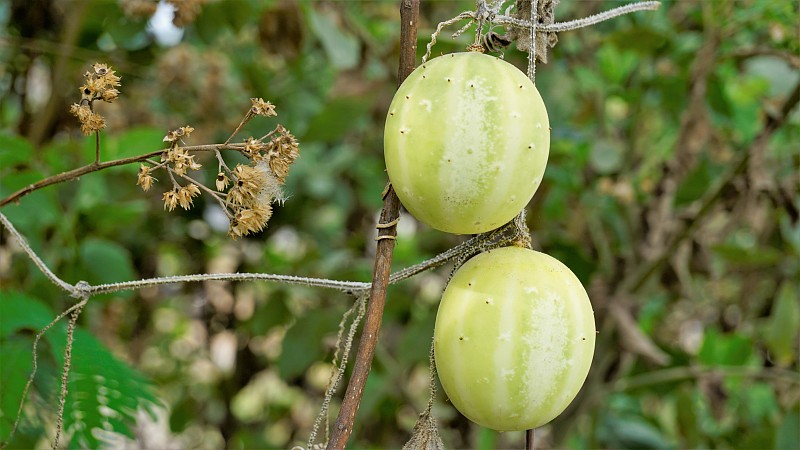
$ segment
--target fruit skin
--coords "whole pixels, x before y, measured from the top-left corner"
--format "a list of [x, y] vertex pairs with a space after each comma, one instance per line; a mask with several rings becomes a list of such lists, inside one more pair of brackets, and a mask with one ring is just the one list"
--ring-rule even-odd
[[474, 52], [443, 55], [433, 59], [417, 68], [400, 86], [390, 106], [385, 126], [384, 153], [388, 174], [397, 195], [407, 210], [420, 221], [438, 230], [459, 234], [474, 234], [495, 229], [513, 219], [531, 199], [541, 182], [549, 153], [550, 131], [546, 108], [535, 86], [518, 68], [498, 58]]
[[447, 286], [437, 313], [434, 335], [435, 361], [440, 381], [452, 404], [467, 418], [480, 425], [500, 431], [525, 430], [535, 428], [549, 422], [563, 411], [575, 397], [586, 379], [592, 360], [595, 344], [595, 322], [591, 303], [579, 280], [564, 264], [546, 254], [518, 247], [504, 247], [477, 255], [459, 268]]

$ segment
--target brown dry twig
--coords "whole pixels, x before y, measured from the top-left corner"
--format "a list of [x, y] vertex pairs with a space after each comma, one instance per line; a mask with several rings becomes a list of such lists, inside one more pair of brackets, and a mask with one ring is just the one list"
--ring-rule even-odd
[[[356, 413], [358, 409], [372, 362], [379, 334], [389, 281], [395, 240], [391, 239], [378, 239], [372, 283], [365, 322], [353, 371], [347, 387], [340, 411], [327, 447], [329, 450], [344, 449], [352, 431]], [[401, 27], [401, 41], [400, 62], [398, 72], [398, 87], [415, 68], [417, 33], [417, 26], [419, 18], [419, 0], [402, 0], [400, 5]], [[400, 201], [391, 187], [383, 198], [383, 206], [378, 223], [386, 224], [394, 221], [399, 217]], [[396, 236], [396, 226], [379, 229], [379, 236]]]

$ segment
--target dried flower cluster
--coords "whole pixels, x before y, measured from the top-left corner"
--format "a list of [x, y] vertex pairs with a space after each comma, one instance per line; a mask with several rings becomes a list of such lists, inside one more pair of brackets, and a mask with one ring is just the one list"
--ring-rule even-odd
[[243, 152], [251, 161], [251, 165], [237, 165], [229, 176], [221, 171], [216, 178], [216, 185], [219, 190], [226, 189], [232, 177], [233, 183], [226, 197], [226, 204], [231, 210], [233, 216], [228, 234], [234, 238], [261, 231], [266, 225], [272, 213], [271, 204], [276, 201], [280, 202], [284, 200], [282, 189], [289, 167], [300, 154], [296, 139], [283, 127], [279, 125], [276, 129], [271, 140], [265, 144], [262, 139], [247, 138]]
[[93, 106], [95, 101], [103, 101], [111, 103], [119, 96], [119, 92], [117, 88], [120, 84], [120, 79], [111, 68], [105, 64], [95, 63], [92, 67], [92, 71], [87, 71], [84, 76], [85, 78], [85, 84], [80, 87], [81, 97], [81, 102], [70, 105], [70, 113], [76, 116], [81, 123], [81, 130], [85, 136], [97, 132], [105, 127], [105, 119], [100, 115], [95, 112]]
[[[284, 201], [282, 187], [290, 166], [299, 156], [298, 142], [292, 134], [279, 124], [273, 131], [259, 139], [249, 137], [237, 149], [250, 160], [250, 164], [238, 164], [232, 171], [227, 167], [218, 151], [219, 169], [214, 183], [216, 191], [202, 186], [186, 173], [202, 168], [182, 142], [195, 130], [188, 125], [168, 132], [162, 141], [169, 143], [169, 148], [162, 153], [160, 162], [148, 161], [140, 166], [136, 183], [145, 191], [149, 190], [156, 181], [151, 172], [158, 169], [166, 170], [172, 182], [172, 188], [163, 194], [164, 208], [171, 211], [179, 206], [186, 210], [193, 206], [193, 199], [201, 194], [201, 188], [211, 195], [223, 206], [230, 221], [229, 234], [234, 239], [264, 230], [272, 214], [272, 203]], [[274, 105], [259, 98], [254, 98], [250, 109], [245, 116], [245, 120], [258, 115], [268, 117], [277, 116]], [[187, 185], [180, 185], [175, 177], [181, 177], [190, 181]]]
[[189, 177], [190, 183], [186, 185], [180, 185], [175, 178], [175, 174], [184, 178], [188, 170], [198, 170], [203, 166], [194, 160], [194, 155], [190, 154], [185, 148], [180, 146], [184, 138], [188, 138], [194, 129], [190, 126], [185, 126], [169, 131], [163, 139], [164, 142], [169, 142], [170, 146], [162, 155], [160, 164], [152, 163], [152, 167], [144, 164], [140, 165], [137, 178], [137, 183], [144, 191], [148, 191], [157, 180], [151, 174], [154, 169], [164, 168], [168, 171], [174, 187], [163, 194], [164, 208], [170, 211], [179, 206], [186, 210], [190, 209], [193, 205], [193, 199], [200, 195], [200, 190], [196, 182]]

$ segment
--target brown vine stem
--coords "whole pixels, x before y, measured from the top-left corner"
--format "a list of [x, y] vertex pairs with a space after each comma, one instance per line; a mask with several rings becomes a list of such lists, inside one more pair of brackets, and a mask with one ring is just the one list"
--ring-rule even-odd
[[[119, 159], [100, 163], [96, 162], [65, 172], [46, 178], [25, 187], [0, 200], [0, 208], [12, 202], [17, 202], [23, 197], [39, 189], [55, 184], [76, 179], [86, 174], [112, 167], [124, 165], [142, 161], [155, 156], [161, 155], [167, 149], [163, 149], [132, 157]], [[183, 148], [189, 151], [240, 150], [244, 149], [244, 144], [209, 144], [210, 145], [187, 146]]]
[[[380, 227], [373, 273], [373, 277], [365, 322], [354, 366], [331, 437], [327, 446], [328, 450], [344, 450], [352, 430], [355, 418], [371, 367], [380, 329], [390, 275], [396, 231], [396, 226]], [[401, 44], [398, 74], [398, 87], [414, 69], [416, 62], [417, 25], [419, 18], [419, 0], [401, 0], [400, 5], [401, 31]], [[391, 186], [383, 197], [383, 206], [380, 216], [380, 224], [395, 223], [399, 216], [400, 203]]]

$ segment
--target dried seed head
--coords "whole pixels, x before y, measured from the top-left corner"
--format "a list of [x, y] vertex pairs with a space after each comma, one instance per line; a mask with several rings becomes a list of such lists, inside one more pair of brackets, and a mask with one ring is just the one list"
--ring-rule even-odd
[[282, 183], [284, 182], [289, 170], [289, 166], [299, 157], [299, 146], [295, 137], [283, 127], [279, 125], [279, 135], [270, 142], [267, 149], [267, 153], [270, 169]]
[[254, 137], [249, 137], [245, 142], [244, 152], [248, 157], [252, 159], [257, 156], [260, 151], [265, 148], [265, 144], [259, 140], [252, 138]]
[[179, 195], [178, 197], [179, 188], [174, 188], [168, 191], [163, 194], [164, 208], [169, 211], [173, 211], [177, 205], [179, 201]]
[[224, 191], [228, 186], [230, 181], [228, 177], [223, 172], [219, 172], [216, 178], [215, 184], [218, 191]]
[[200, 195], [200, 190], [195, 184], [191, 183], [183, 187], [181, 187], [177, 194], [178, 198], [178, 202], [182, 208], [186, 210], [190, 209], [193, 204], [193, 198]]
[[277, 116], [274, 105], [269, 102], [264, 100], [261, 98], [251, 98], [252, 106], [250, 112], [255, 115], [259, 115], [269, 117]]
[[228, 234], [234, 239], [249, 234], [259, 232], [265, 228], [272, 214], [272, 209], [269, 203], [255, 205], [250, 208], [241, 208], [237, 210], [230, 225]]
[[234, 180], [234, 184], [228, 193], [227, 200], [229, 204], [241, 206], [249, 206], [255, 204], [258, 195], [266, 185], [266, 177], [264, 172], [252, 166], [241, 165], [237, 165], [233, 172]]
[[148, 191], [156, 180], [150, 173], [150, 169], [147, 165], [141, 164], [138, 172], [137, 185], [141, 186], [143, 191]]
[[99, 131], [105, 127], [105, 121], [103, 117], [91, 111], [86, 120], [82, 122], [81, 129], [82, 133], [87, 136]]

